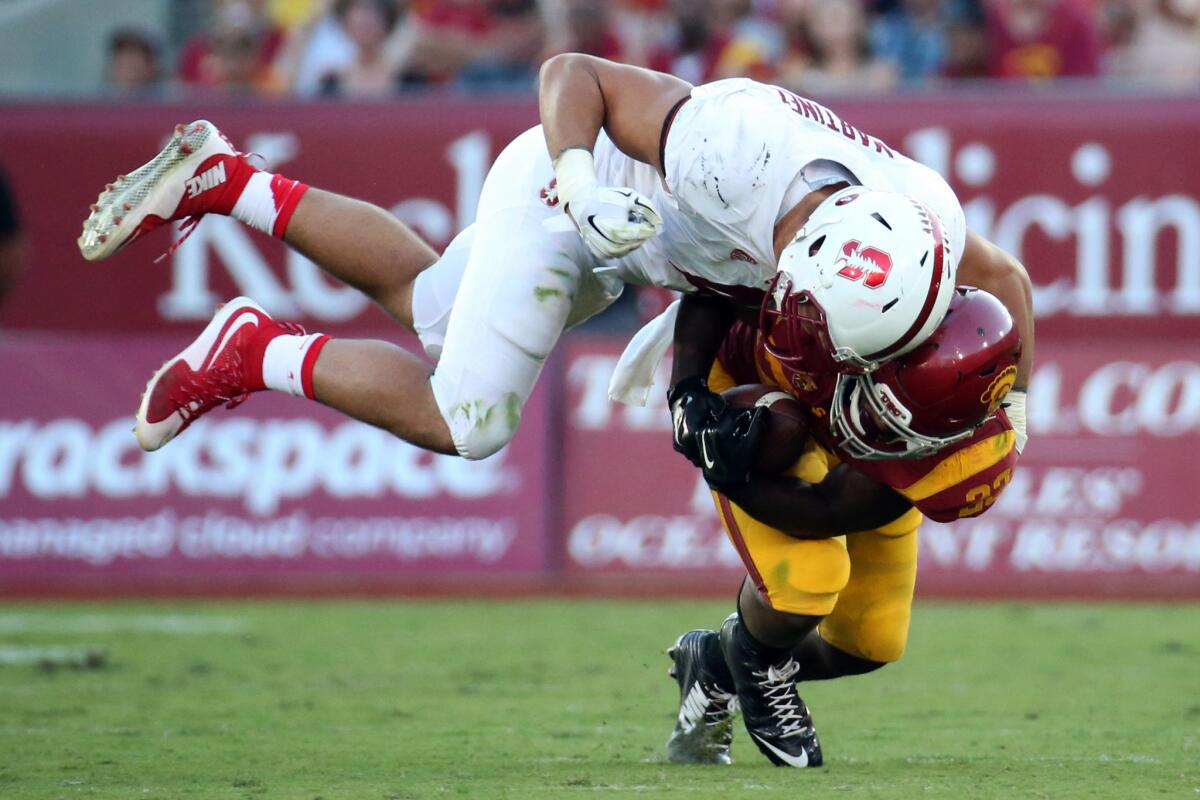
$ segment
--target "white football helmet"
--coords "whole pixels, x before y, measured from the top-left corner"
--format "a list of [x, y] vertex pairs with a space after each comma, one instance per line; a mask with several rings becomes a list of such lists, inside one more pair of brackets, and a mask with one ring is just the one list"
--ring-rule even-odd
[[952, 253], [941, 220], [929, 207], [910, 195], [870, 190], [860, 186], [839, 190], [820, 204], [781, 254], [778, 271], [764, 301], [760, 322], [766, 349], [786, 368], [810, 373], [823, 370], [870, 372], [886, 360], [913, 350], [935, 330], [948, 310], [954, 289], [958, 255]]

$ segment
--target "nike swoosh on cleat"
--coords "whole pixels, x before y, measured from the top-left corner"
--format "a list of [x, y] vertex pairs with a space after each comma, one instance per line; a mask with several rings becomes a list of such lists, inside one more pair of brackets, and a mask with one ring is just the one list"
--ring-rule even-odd
[[214, 359], [221, 353], [228, 342], [245, 324], [252, 324], [257, 325], [259, 320], [258, 316], [254, 311], [246, 310], [226, 322], [222, 335], [215, 347], [211, 349], [202, 363], [199, 367], [192, 367], [198, 372], [209, 367]]
[[795, 756], [784, 752], [777, 748], [767, 741], [755, 734], [751, 730], [750, 734], [760, 746], [764, 746], [777, 756], [781, 760], [788, 765], [797, 768], [803, 768], [808, 766], [808, 756], [807, 752], [802, 751], [801, 756]]
[[702, 456], [706, 469], [712, 469], [715, 465], [715, 460], [710, 457], [705, 438], [700, 439]]

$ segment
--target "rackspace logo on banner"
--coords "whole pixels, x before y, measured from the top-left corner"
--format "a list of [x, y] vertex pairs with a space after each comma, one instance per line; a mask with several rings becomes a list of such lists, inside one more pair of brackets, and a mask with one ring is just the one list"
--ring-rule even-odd
[[143, 454], [130, 434], [131, 419], [118, 419], [96, 429], [80, 419], [65, 418], [45, 423], [0, 421], [0, 499], [22, 491], [40, 502], [95, 495], [100, 499], [142, 500], [175, 493], [187, 497], [234, 499], [245, 510], [258, 516], [275, 514], [283, 502], [321, 492], [335, 499], [380, 499], [384, 498], [470, 500], [510, 494], [517, 488], [518, 476], [504, 465], [504, 457], [478, 462], [427, 453], [362, 423], [346, 422], [329, 431], [313, 420], [232, 418], [200, 421], [159, 453]]
[[344, 422], [331, 427], [303, 418], [261, 418], [219, 415], [199, 422], [157, 454], [142, 453], [130, 433], [132, 420], [123, 417], [97, 426], [75, 417], [0, 422], [0, 574], [19, 565], [77, 563], [98, 567], [146, 560], [177, 568], [184, 562], [208, 559], [254, 565], [284, 564], [319, 569], [333, 560], [367, 569], [408, 565], [447, 570], [492, 567], [538, 568], [541, 564], [540, 486], [518, 446], [481, 462], [431, 455], [359, 422]]

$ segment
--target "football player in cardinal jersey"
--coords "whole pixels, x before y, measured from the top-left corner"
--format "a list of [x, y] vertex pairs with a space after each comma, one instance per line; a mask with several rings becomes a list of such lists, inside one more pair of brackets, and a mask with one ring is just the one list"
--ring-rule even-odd
[[783, 389], [800, 386], [825, 399], [809, 406], [809, 444], [797, 464], [783, 476], [751, 475], [748, 466], [766, 409], [730, 410], [699, 430], [705, 472], [724, 525], [748, 572], [734, 613], [719, 630], [694, 630], [683, 635], [669, 651], [681, 693], [680, 713], [667, 749], [673, 761], [729, 763], [733, 715], [740, 706], [752, 741], [776, 765], [820, 766], [823, 754], [807, 708], [797, 694], [796, 683], [868, 672], [900, 658], [905, 646], [917, 563], [917, 530], [924, 516], [943, 523], [984, 513], [1010, 482], [1021, 445], [1003, 403], [1014, 382], [1021, 357], [1021, 338], [1005, 306], [985, 291], [959, 287], [940, 326], [920, 346], [870, 372], [815, 373], [799, 358], [780, 358], [779, 328], [765, 318], [760, 330], [737, 324], [725, 340], [708, 381], [715, 391], [746, 383], [767, 383]]
[[[494, 453], [512, 438], [542, 365], [562, 332], [611, 304], [627, 282], [682, 289], [688, 297], [636, 337], [621, 364], [613, 394], [644, 403], [654, 366], [676, 333], [675, 371], [669, 398], [677, 422], [676, 447], [695, 459], [695, 432], [717, 404], [704, 379], [721, 338], [739, 309], [760, 306], [780, 268], [793, 265], [779, 291], [804, 303], [834, 361], [848, 369], [866, 369], [913, 348], [932, 332], [946, 311], [956, 279], [986, 288], [1002, 300], [1031, 344], [1030, 282], [1021, 265], [966, 229], [961, 207], [944, 179], [821, 106], [775, 87], [737, 78], [696, 87], [674, 77], [578, 54], [549, 59], [541, 69], [540, 126], [521, 134], [500, 153], [483, 186], [476, 219], [440, 256], [407, 227], [378, 207], [255, 169], [210, 122], [181, 125], [159, 156], [104, 188], [78, 241], [85, 259], [100, 260], [174, 219], [193, 226], [204, 214], [225, 214], [286, 242], [333, 276], [365, 292], [418, 337], [437, 366], [388, 342], [331, 338], [279, 322], [247, 297], [228, 302], [195, 341], [153, 375], [136, 416], [135, 433], [143, 449], [159, 449], [205, 412], [267, 388], [312, 398], [427, 449], [477, 459]], [[1016, 379], [1023, 387], [1029, 368], [1023, 360]]]

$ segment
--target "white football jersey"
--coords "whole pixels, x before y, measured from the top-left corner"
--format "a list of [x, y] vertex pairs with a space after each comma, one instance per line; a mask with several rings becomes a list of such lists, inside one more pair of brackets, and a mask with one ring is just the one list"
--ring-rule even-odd
[[956, 267], [965, 242], [965, 220], [960, 203], [947, 183], [933, 170], [902, 155], [878, 139], [850, 125], [827, 108], [781, 88], [747, 79], [728, 79], [696, 87], [675, 116], [664, 147], [665, 187], [654, 169], [621, 153], [602, 131], [594, 152], [600, 183], [633, 188], [652, 199], [664, 219], [660, 233], [632, 254], [610, 263], [625, 282], [689, 290], [702, 283], [765, 289], [778, 269], [773, 241], [776, 222], [808, 192], [843, 178], [871, 189], [912, 194], [938, 213], [948, 234], [949, 254]]

